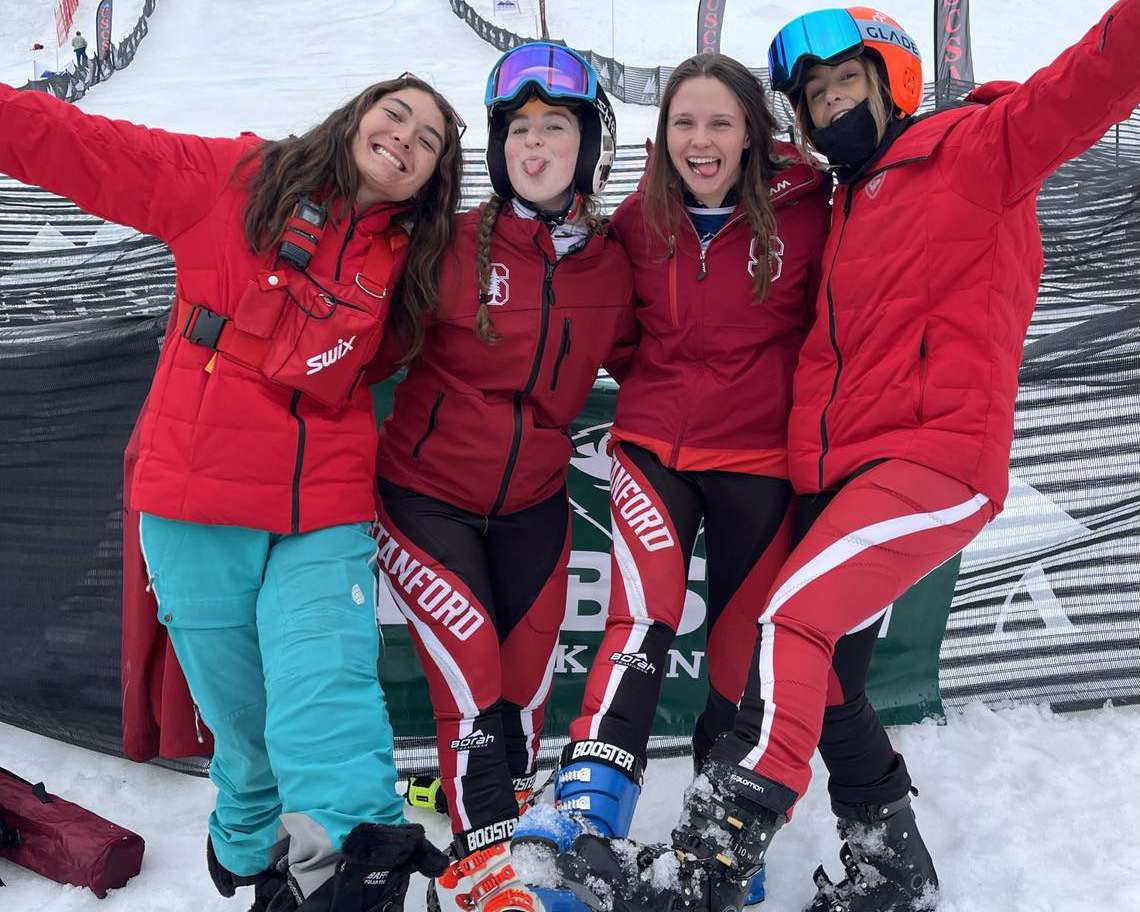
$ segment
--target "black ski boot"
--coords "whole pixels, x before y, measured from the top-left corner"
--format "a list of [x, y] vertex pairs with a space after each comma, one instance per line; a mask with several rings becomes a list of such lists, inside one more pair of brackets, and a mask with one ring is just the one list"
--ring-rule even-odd
[[252, 876], [235, 875], [223, 866], [216, 857], [209, 835], [207, 841], [207, 864], [210, 877], [220, 895], [227, 898], [234, 897], [237, 887], [246, 886], [254, 886], [254, 900], [248, 912], [266, 912], [270, 903], [279, 891], [285, 886], [287, 862], [287, 840], [283, 840], [274, 848], [272, 865], [264, 871]]
[[838, 818], [837, 829], [844, 843], [839, 854], [847, 875], [840, 883], [832, 883], [821, 865], [813, 875], [819, 892], [805, 912], [916, 912], [934, 909], [937, 903], [938, 880], [932, 859], [919, 833], [909, 793], [898, 800], [884, 805], [846, 805], [833, 800], [832, 807]]
[[672, 835], [672, 845], [642, 846], [627, 840], [608, 840], [588, 835], [577, 838], [573, 852], [559, 857], [558, 866], [568, 886], [593, 909], [618, 912], [724, 912], [743, 908], [753, 876], [759, 871], [772, 836], [782, 824], [795, 796], [787, 788], [734, 765], [715, 760], [709, 761], [687, 790], [680, 820]]
[[359, 824], [346, 836], [334, 875], [307, 897], [302, 897], [296, 883], [290, 878], [268, 907], [267, 912], [403, 912], [405, 896], [411, 873], [417, 871], [429, 877], [438, 876], [447, 868], [448, 857], [425, 838], [423, 826], [416, 824], [397, 826], [375, 824]]

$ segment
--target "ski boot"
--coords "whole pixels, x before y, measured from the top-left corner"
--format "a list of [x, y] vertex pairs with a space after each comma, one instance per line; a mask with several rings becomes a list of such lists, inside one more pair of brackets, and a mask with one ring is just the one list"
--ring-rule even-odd
[[226, 898], [232, 898], [240, 886], [254, 886], [254, 900], [248, 912], [266, 912], [271, 901], [285, 885], [287, 874], [287, 840], [283, 840], [274, 847], [271, 864], [267, 869], [255, 875], [248, 876], [236, 875], [221, 865], [215, 854], [211, 838], [207, 836], [207, 863], [209, 875], [219, 894]]
[[844, 842], [839, 855], [847, 876], [838, 883], [831, 882], [821, 865], [814, 874], [818, 893], [805, 912], [912, 912], [933, 909], [937, 902], [938, 880], [932, 859], [919, 833], [909, 793], [897, 801], [880, 805], [850, 805], [832, 801], [832, 807], [837, 816], [837, 829]]
[[760, 868], [772, 836], [782, 824], [795, 796], [789, 789], [738, 766], [711, 760], [687, 791], [680, 820], [672, 835], [672, 846], [642, 846], [627, 840], [608, 840], [588, 834], [576, 838], [573, 852], [559, 857], [558, 866], [567, 885], [592, 909], [617, 912], [722, 912], [742, 909], [753, 877]]
[[426, 839], [423, 827], [417, 824], [398, 825], [358, 824], [346, 837], [333, 875], [307, 897], [303, 897], [295, 880], [290, 877], [268, 906], [267, 912], [403, 912], [404, 900], [411, 873], [418, 872], [429, 877], [440, 876], [447, 868], [448, 857]]
[[[761, 903], [765, 898], [765, 889], [766, 867], [762, 862], [759, 870], [753, 875], [745, 901], [745, 907]], [[699, 776], [706, 760], [713, 741], [700, 738], [700, 728], [698, 722], [698, 729], [693, 738], [693, 756], [694, 778]], [[710, 694], [710, 702], [714, 695]], [[735, 705], [731, 708], [735, 713]]]
[[[633, 755], [603, 741], [571, 742], [563, 752], [562, 763], [555, 780], [555, 807], [531, 807], [520, 819], [511, 843], [520, 861], [520, 876], [533, 886], [549, 912], [584, 912], [582, 904], [572, 892], [562, 888], [554, 864], [555, 855], [570, 851], [578, 836], [589, 833], [610, 837], [623, 837], [628, 833], [640, 791], [640, 767]], [[609, 763], [580, 758], [589, 756], [608, 756], [626, 764], [627, 771]]]
[[[516, 874], [509, 841], [502, 841], [471, 852], [450, 863], [445, 871], [428, 885], [427, 912], [545, 912], [543, 904], [531, 887], [523, 883]], [[457, 856], [462, 850], [457, 843], [452, 846], [452, 855]]]

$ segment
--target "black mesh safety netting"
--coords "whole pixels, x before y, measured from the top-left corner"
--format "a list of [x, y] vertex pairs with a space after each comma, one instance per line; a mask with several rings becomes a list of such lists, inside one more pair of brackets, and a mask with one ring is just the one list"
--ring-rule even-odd
[[[942, 648], [939, 673], [944, 704], [1030, 702], [1070, 709], [1140, 700], [1140, 200], [1140, 116], [1135, 116], [1047, 180], [1038, 205], [1045, 255], [1045, 271], [1022, 365], [1007, 509], [965, 552]], [[160, 241], [83, 214], [68, 202], [0, 177], [0, 579], [0, 720], [70, 742], [118, 754], [122, 451], [153, 371], [173, 287], [173, 262]], [[642, 146], [622, 146], [606, 195], [611, 207], [634, 188], [645, 161]], [[435, 766], [432, 738], [398, 739], [397, 758], [403, 770], [428, 772]], [[480, 150], [466, 150], [465, 204], [483, 199], [489, 187]], [[674, 737], [655, 740], [655, 755], [687, 751], [688, 740]], [[549, 760], [559, 743], [552, 738], [543, 756]]]

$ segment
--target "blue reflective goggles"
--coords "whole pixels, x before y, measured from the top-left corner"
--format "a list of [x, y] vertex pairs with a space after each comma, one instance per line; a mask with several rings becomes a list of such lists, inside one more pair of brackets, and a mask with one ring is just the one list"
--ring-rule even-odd
[[506, 52], [493, 67], [488, 78], [485, 95], [485, 106], [514, 101], [528, 87], [535, 87], [550, 100], [566, 99], [593, 102], [597, 96], [597, 74], [584, 58], [569, 48], [546, 42], [533, 42], [521, 45]]
[[859, 27], [846, 9], [826, 9], [804, 14], [780, 29], [770, 46], [768, 56], [770, 81], [773, 90], [786, 93], [801, 89], [807, 68], [817, 63], [835, 64], [856, 56], [863, 51], [863, 38]]

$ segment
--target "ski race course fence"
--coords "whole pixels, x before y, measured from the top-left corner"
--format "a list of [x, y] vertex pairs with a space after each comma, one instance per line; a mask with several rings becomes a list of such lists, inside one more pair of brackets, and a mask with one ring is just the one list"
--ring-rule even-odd
[[[967, 550], [895, 602], [872, 666], [871, 697], [889, 721], [907, 721], [972, 702], [1044, 703], [1065, 711], [1140, 700], [1140, 198], [1140, 117], [1135, 116], [1048, 179], [1038, 201], [1046, 265], [1021, 367], [1007, 508]], [[0, 573], [5, 582], [0, 611], [0, 720], [112, 754], [120, 751], [119, 637], [122, 576], [122, 453], [157, 359], [174, 285], [174, 263], [160, 241], [87, 215], [64, 199], [0, 178], [0, 541]], [[575, 510], [569, 598], [556, 668], [544, 759], [549, 762], [578, 706], [585, 674], [601, 631], [608, 594], [608, 463], [604, 443], [616, 389], [602, 377], [571, 432], [574, 450], [569, 483]], [[654, 735], [654, 753], [682, 752], [703, 702], [704, 541], [698, 540], [685, 619], [669, 659]], [[405, 629], [391, 605], [379, 606], [386, 640], [380, 668], [404, 771], [430, 771], [436, 759], [426, 688]], [[611, 207], [634, 188], [644, 167], [644, 148], [622, 145], [605, 198]], [[490, 191], [480, 150], [465, 150], [464, 201], [472, 206]], [[393, 384], [374, 387], [378, 416], [385, 413]]]
[[157, 0], [145, 0], [143, 10], [136, 24], [128, 36], [117, 45], [112, 44], [107, 54], [95, 54], [89, 57], [86, 66], [71, 65], [71, 69], [30, 81], [20, 88], [47, 92], [71, 103], [83, 97], [91, 87], [108, 79], [115, 72], [124, 68], [131, 63], [143, 38], [148, 34], [149, 26], [148, 20], [155, 10]]

